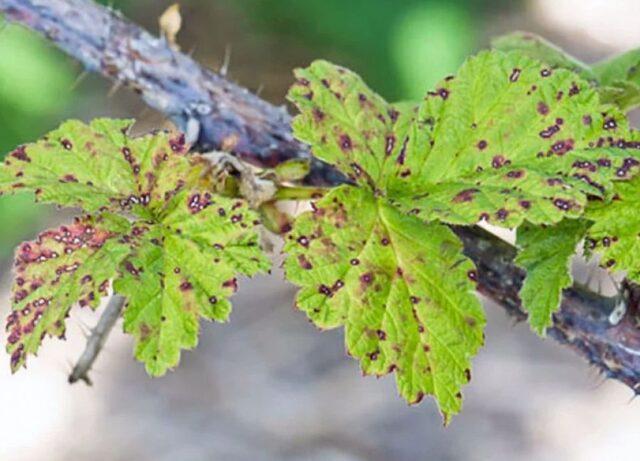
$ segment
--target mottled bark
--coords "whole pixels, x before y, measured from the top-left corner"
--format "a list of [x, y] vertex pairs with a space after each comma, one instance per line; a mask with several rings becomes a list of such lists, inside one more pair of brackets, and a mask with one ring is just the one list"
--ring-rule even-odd
[[[130, 88], [141, 96], [148, 105], [167, 115], [203, 150], [220, 149], [234, 153], [241, 159], [260, 166], [273, 166], [285, 159], [310, 156], [308, 149], [293, 139], [289, 125], [291, 118], [284, 108], [274, 106], [201, 66], [191, 58], [171, 48], [164, 40], [153, 36], [113, 11], [86, 0], [0, 0], [0, 9], [9, 20], [20, 23], [40, 33], [83, 64], [87, 70], [100, 73], [111, 80]], [[576, 287], [565, 291], [561, 309], [554, 317], [554, 326], [548, 330], [549, 336], [569, 346], [608, 376], [622, 381], [640, 394], [640, 335], [639, 320], [640, 287], [628, 285], [631, 295], [628, 309], [621, 321], [614, 325], [608, 320], [613, 306], [612, 300]], [[478, 289], [484, 295], [498, 302], [510, 314], [521, 320], [525, 318], [518, 295], [524, 272], [513, 264], [514, 248], [480, 228], [456, 227], [455, 231], [464, 242], [466, 254], [476, 263], [479, 273]], [[308, 180], [310, 184], [334, 184], [342, 180], [342, 175], [316, 159]]]

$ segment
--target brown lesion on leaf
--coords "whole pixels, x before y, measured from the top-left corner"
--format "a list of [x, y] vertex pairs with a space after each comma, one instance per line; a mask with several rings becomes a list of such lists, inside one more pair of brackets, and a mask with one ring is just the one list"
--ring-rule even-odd
[[64, 138], [60, 140], [60, 144], [62, 145], [65, 150], [72, 150], [73, 146], [72, 142], [68, 139]]
[[496, 218], [500, 221], [505, 221], [507, 218], [509, 214], [508, 210], [504, 209], [506, 208], [500, 208], [495, 214]]
[[184, 154], [188, 151], [188, 147], [189, 147], [186, 143], [186, 141], [184, 133], [179, 133], [179, 134], [169, 139], [169, 143], [170, 147], [174, 153], [179, 154]]
[[568, 211], [574, 208], [579, 208], [578, 204], [571, 200], [567, 200], [560, 198], [554, 198], [553, 197], [552, 202], [554, 206], [562, 211]]
[[360, 284], [361, 289], [364, 291], [368, 289], [371, 285], [373, 283], [374, 277], [372, 273], [371, 272], [368, 272], [361, 274], [359, 278]]
[[510, 161], [506, 159], [503, 155], [497, 155], [492, 158], [491, 166], [496, 169], [500, 168], [511, 163]]
[[570, 138], [568, 139], [558, 141], [551, 146], [550, 152], [556, 155], [561, 156], [574, 149], [574, 140]]
[[139, 329], [139, 335], [140, 341], [144, 341], [148, 339], [152, 334], [153, 330], [149, 324], [142, 322], [139, 326], [138, 331]]
[[520, 179], [524, 177], [525, 175], [525, 171], [523, 170], [511, 170], [513, 171], [509, 171], [506, 175], [507, 178], [512, 179]]
[[183, 292], [187, 292], [192, 290], [193, 288], [193, 286], [191, 282], [185, 279], [184, 279], [179, 286], [179, 289]]
[[338, 143], [340, 148], [345, 152], [350, 152], [353, 148], [353, 144], [351, 139], [349, 135], [345, 134], [341, 134], [338, 139]]
[[542, 101], [539, 101], [537, 105], [537, 112], [543, 116], [548, 114], [550, 109], [548, 105]]
[[[30, 163], [31, 159], [28, 155], [26, 151], [26, 147], [25, 145], [21, 145], [11, 152], [10, 155], [12, 157], [23, 162]], [[6, 164], [10, 164], [7, 161]]]
[[392, 134], [390, 134], [385, 137], [385, 154], [389, 156], [392, 152], [394, 148], [396, 140], [396, 137]]
[[236, 292], [238, 287], [237, 284], [237, 279], [234, 277], [223, 282], [222, 287], [228, 289], [232, 289], [230, 290], [234, 293]]
[[580, 93], [580, 89], [574, 80], [571, 85], [568, 93], [570, 97], [572, 97]]
[[72, 174], [65, 174], [59, 181], [62, 183], [77, 183], [79, 182], [76, 176]]
[[315, 106], [312, 111], [313, 119], [314, 117], [315, 122], [319, 124], [320, 123], [324, 120], [326, 116], [324, 112]]
[[465, 322], [468, 326], [473, 328], [474, 327], [477, 325], [477, 320], [474, 318], [470, 316], [465, 316], [464, 319]]
[[473, 201], [475, 196], [480, 190], [476, 188], [466, 189], [461, 191], [453, 197], [452, 202], [455, 203], [460, 203], [469, 202]]
[[606, 117], [603, 123], [603, 128], [606, 130], [613, 130], [617, 128], [617, 123], [614, 117]]
[[305, 270], [310, 270], [314, 267], [313, 266], [310, 261], [309, 261], [305, 255], [301, 254], [302, 255], [298, 255], [298, 261], [301, 268]]

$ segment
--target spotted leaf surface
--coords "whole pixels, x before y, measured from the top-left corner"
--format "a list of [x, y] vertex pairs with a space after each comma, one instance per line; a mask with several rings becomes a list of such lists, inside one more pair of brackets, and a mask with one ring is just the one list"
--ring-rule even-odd
[[296, 73], [296, 82], [287, 96], [301, 110], [292, 127], [297, 138], [309, 144], [314, 155], [333, 165], [349, 177], [353, 185], [341, 187], [317, 203], [314, 213], [306, 213], [297, 218], [285, 249], [287, 277], [301, 287], [297, 304], [321, 328], [344, 326], [348, 350], [361, 361], [364, 372], [382, 374], [395, 370], [401, 395], [413, 403], [427, 393], [435, 396], [446, 419], [460, 409], [460, 388], [469, 375], [469, 361], [480, 346], [484, 321], [479, 305], [471, 291], [475, 271], [461, 253], [459, 241], [437, 222], [472, 224], [484, 220], [510, 228], [525, 222], [549, 224], [582, 214], [589, 195], [606, 197], [613, 180], [632, 178], [639, 166], [631, 151], [640, 147], [623, 136], [629, 132], [622, 114], [602, 106], [588, 82], [566, 69], [553, 69], [519, 53], [483, 53], [466, 61], [456, 76], [447, 78], [419, 104], [388, 104], [350, 71], [320, 60]]
[[287, 278], [302, 288], [297, 297], [297, 306], [306, 313], [318, 327], [326, 329], [344, 326], [346, 346], [349, 353], [360, 360], [363, 371], [368, 374], [382, 375], [395, 371], [398, 390], [407, 401], [415, 404], [427, 393], [435, 397], [446, 421], [461, 408], [461, 386], [470, 379], [470, 360], [483, 342], [484, 315], [480, 303], [473, 293], [476, 276], [472, 263], [462, 255], [461, 243], [449, 229], [440, 224], [424, 222], [404, 214], [365, 188], [343, 186], [332, 191], [316, 204], [314, 211], [305, 213], [298, 218], [285, 246], [288, 257], [285, 263]]
[[24, 364], [28, 355], [36, 353], [45, 335], [63, 337], [65, 332], [65, 321], [73, 304], [95, 308], [102, 296], [106, 295], [111, 279], [116, 275], [119, 264], [129, 254], [129, 247], [120, 237], [129, 230], [128, 221], [114, 216], [106, 215], [99, 218], [79, 218], [73, 224], [44, 232], [35, 241], [22, 244], [17, 251], [15, 262], [15, 276], [12, 292], [12, 311], [7, 319], [8, 344], [7, 349], [11, 357], [11, 367], [14, 371]]
[[640, 282], [640, 215], [638, 211], [640, 207], [640, 181], [637, 177], [630, 181], [616, 183], [614, 199], [609, 203], [595, 203], [587, 209], [586, 218], [593, 221], [593, 225], [589, 229], [587, 237], [587, 247], [601, 255], [601, 265], [612, 270], [625, 270], [630, 279]]
[[34, 192], [37, 200], [67, 206], [79, 207], [87, 211], [128, 209], [146, 215], [148, 210], [162, 206], [175, 191], [176, 187], [198, 183], [202, 169], [197, 167], [198, 159], [185, 156], [188, 149], [182, 136], [165, 133], [157, 133], [136, 138], [128, 135], [131, 120], [98, 119], [88, 124], [74, 120], [68, 121], [36, 143], [20, 146], [8, 155], [0, 170], [0, 192], [7, 193], [23, 190]]
[[590, 66], [569, 55], [543, 38], [531, 33], [523, 32], [516, 32], [498, 38], [492, 41], [492, 48], [503, 51], [517, 51], [547, 64], [552, 68], [558, 68], [567, 69], [577, 73], [590, 82], [599, 95], [602, 102], [613, 104], [623, 110], [628, 111], [640, 105], [640, 51], [635, 49]]
[[582, 220], [564, 220], [555, 225], [545, 227], [526, 224], [517, 229], [517, 244], [520, 250], [515, 262], [526, 271], [526, 276], [520, 292], [520, 296], [524, 310], [528, 313], [528, 318], [531, 328], [540, 335], [544, 335], [546, 328], [552, 325], [552, 314], [557, 311], [560, 305], [562, 294], [562, 290], [571, 286], [573, 280], [571, 274], [571, 260], [578, 244], [584, 237], [588, 224]]
[[184, 190], [178, 193], [160, 214], [159, 223], [155, 225], [140, 223], [133, 242], [134, 251], [121, 267], [121, 275], [114, 285], [117, 292], [128, 297], [124, 313], [124, 329], [136, 338], [135, 356], [144, 363], [149, 374], [159, 376], [178, 364], [181, 350], [194, 348], [197, 343], [200, 317], [221, 322], [227, 321], [231, 308], [228, 298], [236, 291], [236, 275], [249, 275], [268, 270], [269, 262], [258, 245], [258, 235], [255, 230], [257, 217], [244, 201], [203, 193]]
[[[584, 210], [588, 195], [600, 195], [610, 180], [629, 177], [637, 171], [637, 165], [622, 169], [631, 151], [639, 146], [622, 139], [627, 130], [625, 118], [614, 110], [606, 111], [587, 82], [567, 70], [549, 68], [521, 54], [486, 52], [469, 59], [454, 78], [445, 79], [434, 91], [429, 93], [419, 109], [417, 131], [429, 134], [429, 143], [421, 142], [416, 150], [409, 141], [405, 157], [423, 158], [409, 174], [400, 168], [387, 180], [387, 188], [404, 197], [398, 200], [404, 207], [427, 219], [436, 218], [450, 223], [470, 224], [483, 219], [499, 226], [514, 227], [526, 220], [537, 224], [557, 222], [563, 218], [579, 216]], [[609, 139], [621, 141], [624, 148], [610, 147]]]
[[293, 130], [297, 138], [311, 145], [315, 156], [337, 167], [353, 180], [362, 184], [370, 184], [378, 179], [382, 172], [383, 164], [388, 153], [393, 148], [392, 125], [396, 115], [386, 101], [366, 86], [359, 76], [348, 70], [319, 59], [306, 69], [295, 70], [296, 82], [288, 92], [288, 99], [295, 103], [301, 112], [293, 121]]
[[565, 52], [552, 43], [540, 36], [529, 32], [516, 32], [498, 37], [491, 41], [491, 45], [494, 49], [506, 52], [515, 51], [541, 62], [548, 64], [551, 68], [556, 69], [560, 68], [571, 70], [587, 80], [592, 81], [596, 80], [596, 76], [591, 67]]
[[506, 227], [514, 227], [526, 220], [536, 223], [551, 223], [582, 214], [589, 195], [600, 195], [621, 170], [626, 178], [635, 173], [635, 168], [622, 169], [628, 154], [625, 149], [639, 147], [623, 139], [627, 129], [624, 117], [612, 108], [607, 109], [601, 105], [595, 92], [585, 80], [565, 69], [553, 69], [518, 53], [485, 52], [469, 59], [455, 77], [446, 78], [416, 107], [387, 104], [351, 72], [323, 61], [314, 62], [309, 68], [296, 72], [297, 80], [288, 96], [301, 110], [294, 123], [294, 133], [300, 139], [310, 144], [314, 155], [336, 166], [356, 183], [376, 190], [402, 209], [427, 220], [436, 219], [455, 224], [472, 224], [482, 220]]

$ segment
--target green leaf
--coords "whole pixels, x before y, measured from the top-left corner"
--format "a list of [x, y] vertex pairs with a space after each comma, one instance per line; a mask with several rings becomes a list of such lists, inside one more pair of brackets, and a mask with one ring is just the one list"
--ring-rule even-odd
[[188, 150], [181, 135], [159, 133], [131, 139], [127, 134], [132, 121], [124, 120], [96, 119], [88, 125], [76, 120], [67, 121], [38, 142], [18, 147], [8, 156], [0, 170], [0, 193], [11, 193], [22, 190], [34, 191], [38, 201], [50, 202], [65, 206], [79, 207], [87, 211], [132, 209], [136, 212], [161, 207], [173, 192], [168, 186], [174, 187], [178, 184], [195, 184], [201, 172], [194, 163], [199, 160], [184, 155]]
[[[522, 55], [484, 52], [468, 60], [455, 78], [444, 81], [422, 104], [413, 131], [403, 137], [409, 141], [403, 158], [414, 158], [409, 170], [398, 165], [386, 187], [406, 195], [398, 201], [407, 209], [426, 219], [437, 219], [458, 224], [471, 224], [483, 219], [499, 226], [514, 227], [526, 220], [537, 224], [557, 222], [566, 217], [578, 217], [584, 210], [588, 195], [600, 195], [628, 155], [623, 149], [602, 149], [606, 138], [619, 139], [628, 131], [624, 117], [612, 109], [608, 111], [599, 104], [597, 96], [588, 83], [564, 69], [552, 70]], [[428, 143], [423, 140], [415, 145], [411, 141], [411, 133], [414, 138], [428, 136]], [[601, 167], [600, 161], [613, 167]]]
[[528, 318], [531, 328], [540, 335], [544, 336], [546, 328], [552, 325], [552, 314], [559, 310], [563, 288], [567, 288], [572, 285], [571, 266], [571, 259], [579, 242], [584, 238], [588, 224], [583, 220], [564, 220], [553, 226], [537, 226], [526, 224], [517, 229], [517, 245], [521, 250], [518, 255], [515, 262], [527, 272], [520, 294], [524, 310], [529, 314]]
[[[483, 219], [500, 226], [515, 227], [526, 219], [535, 223], [551, 223], [582, 214], [588, 195], [600, 195], [626, 156], [621, 150], [591, 148], [603, 144], [607, 137], [618, 140], [627, 128], [623, 115], [600, 105], [597, 96], [588, 83], [564, 69], [552, 70], [522, 55], [484, 52], [468, 60], [455, 78], [448, 78], [429, 94], [416, 112], [388, 104], [366, 87], [355, 74], [323, 61], [314, 62], [308, 69], [297, 71], [297, 81], [288, 95], [302, 112], [294, 121], [295, 136], [311, 145], [314, 155], [336, 166], [358, 184], [384, 191], [402, 208], [428, 220], [435, 219], [458, 224], [473, 224]], [[601, 168], [596, 162], [599, 158], [617, 168]]]
[[628, 111], [640, 105], [640, 50], [632, 50], [626, 53], [613, 57], [591, 66], [585, 64], [561, 50], [557, 47], [544, 39], [534, 34], [526, 32], [516, 32], [498, 38], [492, 41], [492, 48], [503, 51], [518, 51], [530, 57], [546, 63], [553, 68], [567, 69], [577, 73], [592, 83], [603, 104], [612, 104], [623, 110]]
[[609, 203], [603, 202], [594, 204], [587, 209], [586, 218], [593, 221], [593, 225], [589, 229], [587, 236], [588, 247], [601, 254], [601, 265], [610, 269], [627, 271], [627, 278], [640, 282], [640, 215], [637, 211], [640, 207], [640, 178], [635, 177], [632, 181], [615, 183], [614, 200]]
[[468, 375], [469, 361], [480, 346], [484, 317], [471, 291], [472, 265], [462, 254], [460, 242], [444, 227], [431, 221], [465, 224], [486, 220], [501, 226], [516, 226], [526, 221], [545, 225], [581, 215], [589, 196], [605, 196], [613, 180], [628, 178], [638, 170], [635, 165], [618, 174], [630, 152], [615, 147], [619, 141], [629, 148], [621, 133], [628, 133], [624, 116], [602, 106], [588, 83], [565, 69], [554, 70], [519, 53], [483, 53], [466, 61], [456, 77], [446, 78], [419, 106], [388, 104], [349, 70], [318, 60], [308, 68], [296, 71], [296, 80], [287, 97], [301, 110], [293, 122], [294, 136], [310, 145], [314, 155], [338, 168], [354, 183], [331, 192], [316, 205], [316, 212], [303, 214], [296, 221], [285, 249], [287, 277], [302, 288], [296, 301], [316, 325], [326, 329], [344, 325], [349, 353], [360, 359], [365, 373], [385, 374], [395, 369], [401, 395], [412, 403], [425, 394], [434, 394], [446, 419], [460, 409], [459, 392]]
[[[269, 262], [258, 245], [258, 235], [254, 228], [259, 223], [257, 214], [249, 209], [246, 202], [215, 194], [208, 163], [200, 156], [188, 155], [183, 136], [161, 133], [135, 138], [127, 136], [130, 121], [99, 119], [88, 125], [75, 121], [67, 122], [39, 142], [17, 148], [0, 170], [0, 190], [11, 192], [24, 189], [34, 191], [38, 199], [100, 212], [98, 218], [87, 217], [72, 226], [43, 234], [37, 241], [24, 245], [18, 257], [18, 277], [16, 281], [14, 311], [10, 318], [9, 349], [14, 370], [22, 364], [27, 354], [36, 352], [43, 334], [63, 335], [64, 319], [73, 303], [96, 305], [113, 278], [115, 291], [129, 298], [124, 312], [125, 330], [137, 337], [136, 356], [145, 363], [150, 374], [158, 376], [178, 363], [181, 349], [196, 346], [200, 317], [225, 322], [231, 309], [228, 297], [234, 292], [237, 274], [251, 275], [269, 268]], [[112, 216], [107, 212], [116, 211], [127, 218]]]
[[538, 35], [533, 33], [518, 31], [501, 36], [496, 38], [491, 41], [492, 48], [505, 52], [509, 52], [516, 51], [538, 61], [546, 63], [553, 69], [566, 69], [576, 73], [588, 80], [595, 80], [596, 76], [591, 68], [586, 64], [565, 52], [555, 45]]
[[12, 311], [7, 321], [8, 341], [7, 351], [11, 354], [11, 367], [14, 372], [25, 363], [28, 354], [36, 354], [45, 335], [63, 337], [65, 332], [65, 320], [73, 304], [78, 303], [82, 306], [96, 307], [101, 297], [107, 294], [110, 280], [116, 275], [118, 266], [129, 252], [128, 245], [119, 238], [130, 226], [125, 219], [110, 215], [104, 215], [98, 218], [86, 217], [77, 219], [73, 224], [44, 232], [35, 241], [21, 244], [16, 255], [16, 274], [12, 292]]
[[349, 353], [360, 360], [363, 371], [369, 374], [382, 375], [395, 370], [399, 393], [411, 403], [419, 402], [425, 394], [435, 395], [446, 421], [461, 408], [460, 387], [470, 379], [470, 360], [483, 342], [484, 313], [478, 300], [473, 293], [476, 274], [470, 261], [462, 255], [461, 243], [449, 229], [439, 224], [428, 224], [402, 213], [367, 189], [344, 186], [333, 190], [315, 205], [315, 211], [302, 214], [298, 219], [285, 247], [288, 257], [285, 263], [287, 279], [302, 287], [297, 297], [297, 305], [321, 328], [333, 328], [344, 325], [346, 344]]
[[613, 57], [598, 63], [593, 66], [593, 71], [602, 85], [608, 86], [615, 85], [616, 82], [625, 81], [640, 84], [640, 49], [635, 49]]
[[626, 81], [616, 81], [614, 85], [598, 87], [598, 92], [603, 103], [611, 104], [615, 105], [623, 110], [628, 111], [640, 105], [640, 85], [634, 82]]
[[625, 110], [629, 110], [640, 105], [640, 49], [635, 49], [603, 61], [594, 65], [593, 70], [599, 81], [602, 86], [601, 92], [603, 101], [615, 104]]
[[355, 181], [365, 185], [377, 179], [381, 173], [387, 144], [386, 135], [390, 134], [390, 109], [385, 101], [378, 95], [368, 88], [356, 74], [325, 61], [319, 60], [306, 69], [296, 69], [295, 74], [297, 80], [288, 93], [288, 98], [296, 104], [301, 113], [294, 119], [293, 128], [295, 135], [298, 139], [311, 144], [314, 155], [337, 167]]
[[137, 226], [133, 253], [122, 266], [121, 275], [114, 285], [115, 290], [128, 298], [124, 313], [125, 331], [136, 338], [136, 357], [144, 363], [149, 374], [159, 376], [178, 364], [181, 349], [193, 349], [197, 343], [200, 317], [223, 322], [227, 320], [232, 307], [227, 299], [236, 290], [236, 274], [252, 275], [269, 269], [269, 262], [258, 245], [259, 238], [255, 230], [257, 216], [244, 201], [195, 191], [180, 191], [168, 204], [155, 225], [142, 223]]

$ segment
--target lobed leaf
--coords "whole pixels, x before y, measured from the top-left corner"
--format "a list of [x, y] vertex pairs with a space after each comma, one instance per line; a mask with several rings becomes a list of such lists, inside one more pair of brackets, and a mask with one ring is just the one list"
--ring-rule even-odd
[[[317, 203], [314, 213], [306, 213], [297, 218], [285, 249], [287, 277], [301, 288], [297, 300], [299, 307], [321, 328], [344, 326], [348, 351], [360, 360], [365, 373], [385, 374], [395, 370], [401, 395], [412, 403], [425, 394], [434, 394], [446, 419], [460, 409], [460, 389], [468, 373], [469, 361], [481, 345], [484, 319], [477, 300], [470, 291], [475, 273], [455, 236], [435, 220], [459, 224], [474, 224], [482, 220], [510, 228], [527, 221], [538, 224], [551, 224], [582, 215], [590, 195], [606, 198], [613, 180], [628, 179], [639, 169], [630, 150], [640, 146], [624, 137], [629, 133], [624, 117], [614, 109], [602, 106], [590, 84], [566, 69], [553, 69], [518, 53], [485, 52], [468, 60], [455, 77], [448, 77], [417, 106], [410, 104], [389, 104], [369, 89], [355, 73], [323, 61], [315, 61], [308, 69], [298, 70], [289, 98], [301, 111], [293, 122], [294, 136], [310, 145], [314, 155], [333, 165], [349, 177], [354, 184], [338, 188]], [[553, 310], [551, 298], [540, 307], [531, 302], [533, 311]]]
[[[386, 104], [349, 71], [319, 60], [297, 74], [298, 78], [288, 96], [302, 111], [293, 124], [296, 137], [310, 144], [315, 155], [336, 166], [358, 184], [380, 190], [400, 207], [427, 220], [435, 219], [458, 224], [473, 224], [483, 219], [504, 227], [515, 227], [526, 219], [535, 223], [549, 223], [583, 214], [588, 195], [600, 195], [629, 156], [616, 148], [627, 129], [625, 118], [613, 109], [603, 107], [588, 83], [564, 69], [553, 70], [522, 55], [484, 52], [468, 60], [456, 76], [445, 79], [418, 108]], [[601, 149], [609, 139], [616, 139], [612, 149]], [[634, 143], [623, 147], [639, 147]]]
[[578, 244], [584, 237], [589, 224], [583, 220], [572, 220], [568, 219], [549, 227], [537, 226], [526, 224], [517, 229], [517, 246], [521, 249], [515, 261], [515, 263], [527, 271], [523, 285], [519, 293], [524, 310], [528, 313], [528, 320], [532, 329], [543, 337], [546, 329], [553, 324], [552, 315], [559, 309], [563, 290], [571, 286], [573, 281], [571, 274], [571, 260]]
[[125, 331], [136, 338], [136, 357], [145, 364], [149, 374], [159, 376], [178, 364], [181, 349], [193, 349], [197, 343], [200, 317], [221, 322], [226, 321], [232, 308], [227, 298], [235, 292], [237, 274], [252, 275], [269, 269], [269, 262], [258, 245], [258, 235], [254, 228], [257, 224], [257, 216], [244, 201], [193, 191], [181, 191], [171, 201], [161, 215], [159, 223], [152, 225], [138, 225], [133, 251], [122, 266], [120, 277], [115, 283], [115, 290], [128, 298], [124, 313]]
[[334, 65], [326, 61], [318, 60], [306, 69], [295, 70], [296, 82], [291, 88], [287, 96], [289, 100], [295, 103], [301, 113], [294, 120], [292, 126], [297, 139], [311, 144], [314, 156], [336, 166], [353, 180], [364, 185], [369, 184], [380, 176], [386, 152], [389, 148], [387, 137], [391, 132], [390, 126], [394, 116], [386, 102], [378, 95], [366, 86], [359, 76], [348, 70]]
[[398, 167], [386, 187], [396, 193], [401, 206], [425, 219], [436, 219], [458, 224], [473, 224], [483, 219], [499, 226], [514, 227], [526, 220], [537, 224], [557, 222], [566, 217], [577, 217], [583, 212], [589, 195], [600, 195], [610, 180], [630, 177], [638, 168], [629, 169], [624, 176], [615, 176], [629, 155], [622, 148], [602, 149], [609, 138], [620, 141], [627, 128], [623, 115], [600, 105], [596, 94], [585, 81], [565, 69], [552, 70], [522, 55], [485, 52], [469, 59], [462, 67], [456, 77], [447, 79], [429, 94], [420, 108], [416, 123], [419, 136], [428, 136], [430, 141], [404, 151], [404, 157], [421, 159], [410, 172]]
[[132, 120], [97, 119], [88, 124], [75, 120], [68, 121], [36, 143], [20, 146], [8, 155], [0, 171], [0, 193], [11, 193], [23, 190], [34, 192], [38, 201], [73, 207], [79, 207], [87, 211], [133, 209], [138, 212], [161, 207], [174, 191], [175, 186], [197, 182], [202, 169], [196, 168], [197, 158], [184, 156], [188, 150], [183, 136], [160, 133], [134, 138], [128, 135]]
[[[268, 268], [268, 261], [258, 245], [257, 214], [249, 209], [246, 202], [215, 194], [208, 165], [200, 156], [185, 156], [188, 150], [183, 136], [160, 133], [134, 138], [128, 136], [129, 121], [98, 119], [88, 125], [75, 121], [67, 122], [41, 141], [18, 148], [0, 170], [0, 189], [9, 192], [20, 189], [33, 190], [39, 199], [69, 206], [78, 206], [99, 214], [83, 218], [75, 224], [42, 234], [36, 242], [24, 244], [17, 258], [18, 273], [14, 290], [14, 310], [9, 319], [9, 349], [14, 370], [24, 363], [27, 354], [36, 352], [43, 335], [63, 335], [65, 318], [74, 302], [95, 307], [113, 279], [115, 290], [128, 298], [124, 313], [126, 330], [137, 338], [136, 356], [146, 364], [148, 372], [158, 376], [177, 364], [181, 348], [193, 348], [197, 341], [199, 316], [225, 322], [231, 309], [228, 297], [234, 292], [236, 274], [250, 275]], [[125, 217], [112, 216], [111, 211], [122, 213]]]
[[77, 219], [73, 224], [41, 233], [36, 241], [24, 243], [18, 249], [15, 262], [16, 273], [12, 291], [12, 310], [7, 321], [8, 340], [7, 350], [11, 355], [11, 367], [14, 372], [26, 362], [27, 355], [36, 354], [45, 335], [63, 337], [65, 332], [65, 321], [73, 304], [95, 308], [102, 296], [106, 295], [111, 280], [117, 273], [117, 268], [129, 252], [129, 246], [120, 238], [129, 228], [129, 224], [125, 219], [110, 215], [104, 215], [98, 218], [86, 217]]
[[470, 359], [482, 344], [485, 319], [480, 303], [473, 293], [476, 274], [472, 264], [462, 253], [461, 243], [449, 229], [439, 224], [428, 224], [402, 213], [366, 189], [344, 186], [333, 190], [315, 205], [315, 210], [299, 216], [285, 246], [288, 257], [285, 263], [287, 279], [302, 287], [297, 297], [297, 304], [319, 328], [345, 327], [345, 339], [348, 352], [360, 360], [363, 371], [369, 374], [381, 375], [395, 371], [399, 392], [408, 402], [417, 403], [427, 393], [435, 396], [446, 421], [461, 408], [460, 387], [470, 379]]

